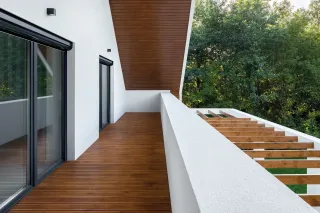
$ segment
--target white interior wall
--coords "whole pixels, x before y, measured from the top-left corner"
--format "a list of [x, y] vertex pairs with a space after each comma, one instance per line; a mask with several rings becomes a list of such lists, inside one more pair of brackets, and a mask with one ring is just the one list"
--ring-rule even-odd
[[[77, 159], [82, 153], [96, 141], [99, 135], [99, 54], [115, 62], [112, 71], [112, 92], [113, 96], [112, 115], [113, 122], [117, 121], [125, 111], [125, 89], [119, 56], [112, 19], [110, 8], [108, 0], [96, 0], [92, 1], [84, 0], [57, 0], [53, 1], [33, 0], [0, 0], [0, 7], [46, 29], [74, 42], [74, 50], [68, 53], [68, 110], [68, 159], [71, 160]], [[56, 16], [46, 16], [46, 10], [49, 6], [56, 9]], [[112, 52], [108, 53], [107, 50], [111, 48]]]

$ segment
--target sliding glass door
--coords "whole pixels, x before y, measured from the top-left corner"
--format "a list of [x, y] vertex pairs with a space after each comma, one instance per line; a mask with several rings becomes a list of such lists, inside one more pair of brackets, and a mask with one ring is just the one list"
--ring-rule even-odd
[[100, 64], [100, 129], [102, 129], [110, 123], [110, 98], [110, 66], [104, 65], [105, 64]]
[[100, 123], [99, 125], [100, 131], [110, 123], [110, 88], [111, 90], [110, 83], [110, 71], [111, 67], [109, 66], [113, 65], [113, 62], [101, 56], [100, 57], [100, 84], [100, 111]]
[[30, 118], [29, 114], [30, 104], [29, 81], [29, 71], [28, 63], [30, 56], [28, 53], [29, 47], [29, 42], [21, 38], [2, 32], [0, 32], [0, 205], [15, 195], [15, 194], [28, 185], [29, 152], [28, 149], [30, 141]]
[[[4, 12], [0, 10], [0, 212], [6, 211], [25, 194], [40, 182], [66, 159], [65, 149], [66, 141], [66, 52], [70, 46], [65, 47], [63, 42], [69, 43], [56, 35], [49, 39], [42, 35], [37, 35], [32, 31], [23, 30], [19, 31], [17, 24], [10, 25], [9, 21], [3, 20]], [[47, 36], [51, 35], [47, 30], [43, 33]], [[53, 37], [60, 41], [55, 44]], [[30, 28], [35, 27], [30, 24]], [[22, 22], [19, 18], [18, 23]]]
[[37, 80], [37, 150], [37, 176], [39, 177], [55, 164], [61, 161], [62, 157], [61, 155], [62, 145], [62, 135], [61, 126], [63, 122], [62, 119], [63, 90], [62, 83], [63, 55], [62, 51], [43, 45], [37, 45], [37, 72], [36, 76]]

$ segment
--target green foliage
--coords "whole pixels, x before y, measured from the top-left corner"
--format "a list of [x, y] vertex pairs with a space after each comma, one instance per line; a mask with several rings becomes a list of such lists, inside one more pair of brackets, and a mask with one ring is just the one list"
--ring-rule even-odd
[[[275, 168], [271, 169], [267, 169], [270, 173], [275, 174], [307, 174], [307, 168]], [[303, 184], [299, 185], [287, 185], [291, 190], [298, 194], [306, 194], [307, 192], [307, 186], [306, 184]]]
[[[28, 84], [28, 50], [27, 46], [28, 42], [22, 39], [2, 32], [0, 32], [0, 101], [6, 101], [27, 98]], [[47, 71], [45, 67], [40, 59], [38, 59], [38, 67], [37, 71], [38, 85], [38, 97], [43, 96], [52, 95], [52, 77]]]
[[312, 0], [309, 9], [294, 10], [289, 0], [284, 0], [272, 5], [269, 0], [238, 0], [234, 1], [224, 0], [197, 0], [188, 57], [183, 94], [183, 102], [190, 107], [231, 107], [250, 113], [315, 136], [320, 137], [320, 40], [320, 0]]

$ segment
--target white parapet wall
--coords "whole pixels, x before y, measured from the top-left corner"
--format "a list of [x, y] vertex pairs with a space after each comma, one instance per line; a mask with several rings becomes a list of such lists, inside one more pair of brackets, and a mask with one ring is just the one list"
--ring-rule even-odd
[[220, 213], [302, 213], [316, 212], [314, 209], [262, 167], [239, 149], [225, 137], [215, 129], [194, 113], [170, 93], [161, 94], [161, 114], [166, 156], [171, 201], [172, 213], [211, 213], [215, 212]]

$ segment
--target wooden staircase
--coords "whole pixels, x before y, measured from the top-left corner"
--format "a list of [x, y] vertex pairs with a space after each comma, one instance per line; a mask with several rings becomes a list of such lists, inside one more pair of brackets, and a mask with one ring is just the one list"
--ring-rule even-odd
[[[218, 114], [209, 111], [212, 117], [209, 117], [197, 110], [197, 114], [205, 120], [212, 126], [220, 132], [238, 147], [243, 150], [246, 154], [254, 159], [262, 166], [267, 169], [293, 169], [312, 168], [320, 168], [320, 150], [314, 150], [314, 142], [298, 142], [298, 136], [285, 136], [285, 131], [275, 131], [274, 128], [267, 127], [263, 124], [259, 124], [249, 118], [237, 118], [222, 111]], [[283, 183], [287, 185], [297, 185], [320, 184], [320, 169], [318, 174], [275, 174], [275, 177]], [[300, 197], [313, 207], [320, 207], [320, 195], [303, 194], [299, 194]]]

